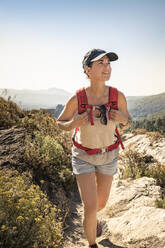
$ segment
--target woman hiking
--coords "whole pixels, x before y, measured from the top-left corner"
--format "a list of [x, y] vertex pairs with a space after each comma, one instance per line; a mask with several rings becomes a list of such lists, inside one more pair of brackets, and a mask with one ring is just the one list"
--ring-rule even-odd
[[127, 109], [127, 103], [124, 94], [119, 91], [115, 88], [105, 85], [105, 82], [109, 80], [111, 75], [111, 62], [118, 59], [117, 53], [107, 52], [100, 49], [92, 49], [84, 55], [83, 62], [82, 61], [84, 72], [89, 79], [90, 83], [89, 87], [78, 90], [74, 96], [72, 96], [66, 104], [63, 111], [57, 120], [59, 128], [68, 131], [74, 129], [72, 153], [72, 164], [73, 172], [76, 176], [77, 183], [84, 208], [84, 216], [83, 223], [84, 229], [90, 248], [97, 248], [96, 237], [101, 234], [101, 225], [97, 219], [97, 212], [104, 208], [108, 199], [113, 178], [113, 177], [117, 172], [117, 165], [119, 149], [119, 145], [123, 146], [122, 142], [116, 127], [118, 123], [123, 128], [129, 128], [131, 121], [131, 117]]

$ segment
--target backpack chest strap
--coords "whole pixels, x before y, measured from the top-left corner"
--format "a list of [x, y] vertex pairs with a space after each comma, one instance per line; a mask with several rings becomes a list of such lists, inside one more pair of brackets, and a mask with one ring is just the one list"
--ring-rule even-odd
[[[83, 88], [77, 91], [78, 105], [78, 113], [80, 114], [84, 112], [88, 109], [90, 110], [89, 113], [89, 118], [91, 125], [94, 125], [93, 114], [94, 107], [93, 105], [89, 105], [88, 102], [86, 93], [85, 88]], [[109, 87], [109, 102], [106, 104], [105, 105], [107, 112], [109, 121], [111, 117], [110, 115], [110, 112], [111, 108], [117, 110], [118, 108], [118, 93], [117, 89], [113, 87]]]
[[90, 109], [89, 114], [89, 118], [91, 125], [94, 125], [93, 114], [93, 112], [94, 106], [90, 105], [87, 104], [86, 107], [86, 109]]
[[106, 109], [108, 114], [108, 118], [110, 121], [110, 113], [111, 107], [111, 103], [107, 103], [109, 104], [105, 104]]

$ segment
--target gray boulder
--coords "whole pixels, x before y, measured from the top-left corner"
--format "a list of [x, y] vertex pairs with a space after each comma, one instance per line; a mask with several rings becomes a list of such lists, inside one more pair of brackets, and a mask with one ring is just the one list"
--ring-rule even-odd
[[156, 181], [151, 178], [144, 177], [134, 180], [114, 180], [110, 197], [107, 205], [105, 209], [99, 214], [99, 218], [103, 220], [107, 223], [110, 234], [110, 240], [114, 241], [118, 240], [118, 245], [124, 245], [125, 247], [138, 248], [142, 247], [153, 248], [151, 247], [164, 248], [165, 246], [165, 209], [155, 208], [155, 202], [157, 199], [161, 199], [162, 193], [160, 187], [156, 185]]

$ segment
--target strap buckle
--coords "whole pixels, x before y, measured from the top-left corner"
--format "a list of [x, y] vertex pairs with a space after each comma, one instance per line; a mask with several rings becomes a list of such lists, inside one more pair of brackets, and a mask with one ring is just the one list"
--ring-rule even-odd
[[101, 148], [101, 152], [102, 154], [106, 152], [106, 148]]
[[109, 113], [111, 109], [111, 106], [109, 106], [108, 109]]

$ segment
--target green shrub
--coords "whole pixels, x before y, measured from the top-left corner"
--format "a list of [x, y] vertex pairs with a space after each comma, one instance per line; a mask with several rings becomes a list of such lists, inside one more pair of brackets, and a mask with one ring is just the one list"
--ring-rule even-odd
[[38, 132], [34, 131], [34, 136], [32, 139], [30, 135], [26, 137], [26, 147], [25, 158], [28, 164], [30, 164], [33, 169], [35, 170], [39, 170], [41, 175], [42, 174], [43, 174], [55, 181], [58, 186], [58, 183], [62, 183], [67, 194], [68, 193], [76, 188], [76, 181], [74, 177], [72, 176], [72, 172], [70, 168], [69, 169], [70, 163], [70, 158], [66, 153], [61, 145], [61, 144], [58, 143], [57, 139], [55, 139], [49, 136], [44, 136]]
[[[71, 132], [66, 132], [59, 129], [55, 118], [49, 113], [44, 110], [39, 110], [23, 111], [15, 104], [10, 101], [5, 101], [0, 99], [0, 125], [1, 123], [6, 127], [10, 127], [14, 125], [25, 128], [25, 132], [26, 136], [25, 140], [23, 140], [23, 144], [25, 144], [25, 151], [24, 155], [21, 159], [21, 162], [23, 162], [23, 171], [27, 170], [28, 171], [30, 170], [32, 174], [32, 181], [39, 185], [42, 190], [46, 193], [50, 201], [60, 208], [59, 218], [63, 218], [61, 222], [62, 228], [64, 227], [66, 218], [69, 214], [69, 199], [67, 198], [67, 194], [76, 189], [76, 182], [75, 177], [72, 176], [71, 167]], [[21, 164], [16, 164], [15, 167], [16, 169], [21, 167]], [[40, 244], [34, 247], [42, 247]], [[8, 111], [9, 113], [11, 118], [8, 118]], [[19, 239], [18, 234], [16, 239]], [[1, 224], [3, 225], [3, 229], [5, 224]], [[32, 247], [31, 245], [26, 247]]]
[[6, 171], [0, 170], [0, 247], [21, 248], [46, 248], [50, 247], [57, 248], [61, 247], [62, 234], [61, 233], [61, 223], [58, 217], [59, 213], [54, 204], [54, 206], [49, 202], [44, 193], [40, 190], [39, 186], [30, 183], [26, 177], [18, 174], [17, 171]]
[[122, 163], [122, 167], [120, 168], [121, 172], [121, 178], [129, 178], [129, 177], [134, 179], [137, 178], [144, 176], [152, 177], [152, 178], [156, 179], [157, 185], [162, 186], [160, 187], [165, 187], [165, 179], [164, 181], [165, 175], [165, 165], [164, 165], [160, 163], [151, 156], [146, 155], [142, 155], [142, 154], [136, 151], [130, 149], [130, 150], [127, 151], [122, 155], [118, 158], [120, 159]]
[[[27, 115], [23, 118], [20, 125], [24, 127], [32, 133], [34, 137], [36, 136], [36, 132], [40, 133], [41, 136], [48, 136], [57, 141], [62, 147], [64, 151], [63, 154], [63, 158], [65, 158], [65, 162], [68, 164], [70, 162], [71, 150], [71, 134], [62, 130], [59, 129], [57, 125], [56, 120], [54, 117], [52, 117], [50, 113], [47, 113], [43, 110], [37, 111], [31, 110], [33, 111], [29, 111]], [[33, 143], [33, 139], [31, 142]]]
[[165, 196], [164, 199], [160, 200], [156, 200], [156, 207], [159, 208], [164, 208], [165, 210]]
[[127, 178], [129, 177], [134, 179], [137, 178], [148, 175], [148, 168], [149, 164], [154, 162], [155, 161], [152, 156], [146, 156], [148, 155], [143, 156], [138, 152], [130, 149], [120, 156], [119, 157], [122, 163], [121, 174], [121, 178]]
[[0, 126], [6, 128], [8, 128], [14, 125], [16, 125], [20, 123], [22, 118], [24, 117], [24, 111], [21, 110], [14, 102], [5, 100], [1, 96], [0, 98]]
[[69, 193], [77, 190], [77, 184], [75, 178], [74, 176], [73, 178], [72, 171], [65, 166], [62, 166], [60, 174], [60, 178], [62, 179], [62, 184], [64, 188], [66, 193]]
[[62, 160], [62, 156], [64, 152], [64, 151], [62, 147], [58, 142], [57, 140], [49, 136], [50, 135], [44, 136], [38, 132], [35, 131], [33, 135], [34, 135], [32, 139], [31, 136], [27, 136], [26, 139], [26, 157], [29, 162], [33, 164], [34, 167], [43, 166], [43, 167], [48, 166], [48, 165], [53, 163], [57, 165], [61, 164]]
[[54, 134], [56, 125], [56, 119], [52, 117], [50, 113], [46, 113], [45, 110], [31, 110], [26, 112], [26, 116], [22, 119], [22, 121], [21, 125], [27, 129], [33, 131], [33, 130], [37, 130], [43, 133], [44, 134], [50, 135], [52, 136]]
[[156, 162], [148, 171], [148, 176], [153, 177], [155, 180], [156, 178], [157, 185], [162, 186], [160, 187], [165, 188], [165, 165], [162, 164], [158, 162]]

